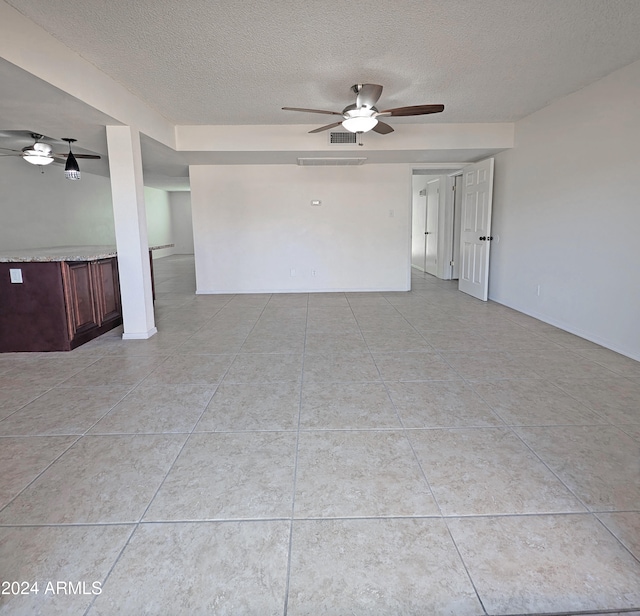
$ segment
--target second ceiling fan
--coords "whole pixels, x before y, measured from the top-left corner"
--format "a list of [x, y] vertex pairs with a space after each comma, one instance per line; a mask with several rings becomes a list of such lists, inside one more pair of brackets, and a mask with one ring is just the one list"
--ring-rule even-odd
[[321, 127], [308, 132], [318, 133], [341, 125], [350, 132], [357, 133], [372, 131], [382, 134], [392, 133], [394, 129], [388, 124], [379, 120], [380, 117], [404, 117], [440, 113], [445, 109], [443, 104], [431, 104], [401, 107], [379, 111], [375, 106], [382, 93], [383, 86], [375, 84], [355, 84], [350, 88], [356, 95], [356, 102], [344, 108], [342, 112], [292, 107], [283, 107], [284, 110], [325, 114], [342, 116], [342, 120]]
[[[52, 139], [41, 134], [29, 131], [9, 130], [0, 132], [0, 137], [7, 137], [15, 143], [29, 139], [34, 142], [19, 149], [15, 148], [0, 147], [0, 149], [8, 153], [0, 153], [0, 156], [18, 156], [27, 162], [42, 169], [53, 162], [65, 164], [65, 178], [72, 180], [80, 180], [80, 170], [76, 159], [86, 159], [99, 160], [102, 156], [92, 153], [73, 153], [71, 148], [76, 139], [72, 138]], [[54, 148], [62, 142], [67, 142], [69, 152], [54, 152]]]

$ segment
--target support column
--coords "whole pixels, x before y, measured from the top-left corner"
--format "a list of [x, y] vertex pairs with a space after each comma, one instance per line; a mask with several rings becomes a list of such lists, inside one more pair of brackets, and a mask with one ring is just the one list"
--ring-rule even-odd
[[123, 339], [144, 339], [152, 337], [156, 332], [152, 293], [143, 180], [140, 135], [138, 130], [128, 126], [106, 126], [106, 132], [108, 149], [112, 197], [124, 327]]

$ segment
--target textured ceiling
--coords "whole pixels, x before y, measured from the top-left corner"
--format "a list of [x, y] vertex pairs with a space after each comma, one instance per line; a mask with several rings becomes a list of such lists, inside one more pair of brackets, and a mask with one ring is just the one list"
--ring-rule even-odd
[[[175, 125], [263, 125], [251, 131], [258, 137], [270, 126], [282, 124], [320, 126], [334, 119], [323, 115], [281, 111], [284, 106], [340, 110], [354, 100], [350, 87], [353, 83], [380, 83], [385, 87], [378, 108], [433, 103], [445, 104], [445, 113], [411, 118], [392, 118], [396, 133], [382, 138], [390, 143], [385, 152], [372, 147], [378, 135], [365, 139], [367, 162], [437, 164], [470, 162], [495, 153], [501, 149], [439, 150], [426, 139], [424, 149], [402, 148], [402, 131], [411, 123], [490, 123], [513, 122], [633, 61], [640, 60], [640, 0], [306, 0], [82, 0], [2, 0], [144, 101]], [[104, 159], [85, 164], [83, 170], [108, 175], [105, 126], [118, 121], [0, 57], [0, 146], [18, 149], [25, 145], [5, 132], [26, 129], [53, 137], [74, 136], [79, 146], [102, 154]], [[326, 155], [324, 132], [300, 152], [286, 146], [286, 134], [270, 142], [270, 147], [245, 147], [177, 152], [143, 135], [142, 143], [145, 184], [169, 190], [188, 189], [188, 164], [295, 164], [296, 156]], [[21, 38], [25, 56], [32, 52], [27, 35]]]
[[281, 111], [282, 105], [340, 110], [353, 101], [348, 87], [359, 81], [385, 85], [379, 108], [429, 103], [444, 103], [445, 113], [393, 122], [512, 122], [640, 57], [640, 0], [348, 0], [216, 0], [8, 0], [9, 4], [148, 103], [175, 124], [324, 124], [322, 116]]

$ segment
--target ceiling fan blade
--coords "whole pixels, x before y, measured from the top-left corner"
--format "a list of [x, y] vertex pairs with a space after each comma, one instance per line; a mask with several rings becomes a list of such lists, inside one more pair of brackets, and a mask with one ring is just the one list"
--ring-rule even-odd
[[9, 152], [13, 152], [18, 154], [22, 154], [22, 150], [17, 150], [9, 148], [0, 147], [0, 150], [8, 151]]
[[402, 107], [382, 111], [377, 114], [379, 116], [392, 116], [396, 117], [405, 116], [412, 116], [428, 114], [439, 113], [444, 110], [444, 105], [440, 104], [432, 104], [430, 105], [422, 105]]
[[338, 115], [342, 116], [343, 114], [340, 112], [312, 109], [303, 108], [283, 107], [282, 110], [286, 110], [302, 112], [306, 112], [323, 114]]
[[[74, 157], [77, 159], [88, 159], [97, 160], [101, 159], [101, 155], [89, 154], [81, 154], [74, 152]], [[55, 158], [66, 159], [68, 157], [68, 153], [55, 153], [50, 155]]]
[[374, 106], [382, 94], [383, 86], [375, 84], [362, 84], [360, 88], [357, 92], [356, 103], [357, 108], [365, 107], [370, 108]]
[[389, 125], [383, 122], [379, 121], [376, 125], [372, 130], [377, 133], [382, 134], [388, 134], [394, 131], [394, 129]]
[[332, 128], [339, 126], [343, 123], [341, 122], [336, 122], [331, 124], [323, 126], [319, 128], [309, 131], [309, 133], [316, 133], [331, 129]]

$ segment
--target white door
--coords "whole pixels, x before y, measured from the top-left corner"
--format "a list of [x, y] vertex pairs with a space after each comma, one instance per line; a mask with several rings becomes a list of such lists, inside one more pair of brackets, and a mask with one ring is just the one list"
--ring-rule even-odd
[[412, 210], [412, 229], [411, 262], [412, 266], [424, 272], [425, 270], [425, 240], [426, 210], [426, 198], [422, 191], [414, 196]]
[[463, 189], [460, 252], [460, 263], [459, 290], [469, 294], [486, 302], [488, 295], [488, 283], [489, 261], [491, 234], [491, 213], [494, 159], [491, 158], [464, 168], [463, 176]]
[[425, 259], [424, 272], [437, 276], [438, 235], [438, 217], [439, 203], [440, 179], [431, 180], [427, 185], [426, 210], [425, 243]]

